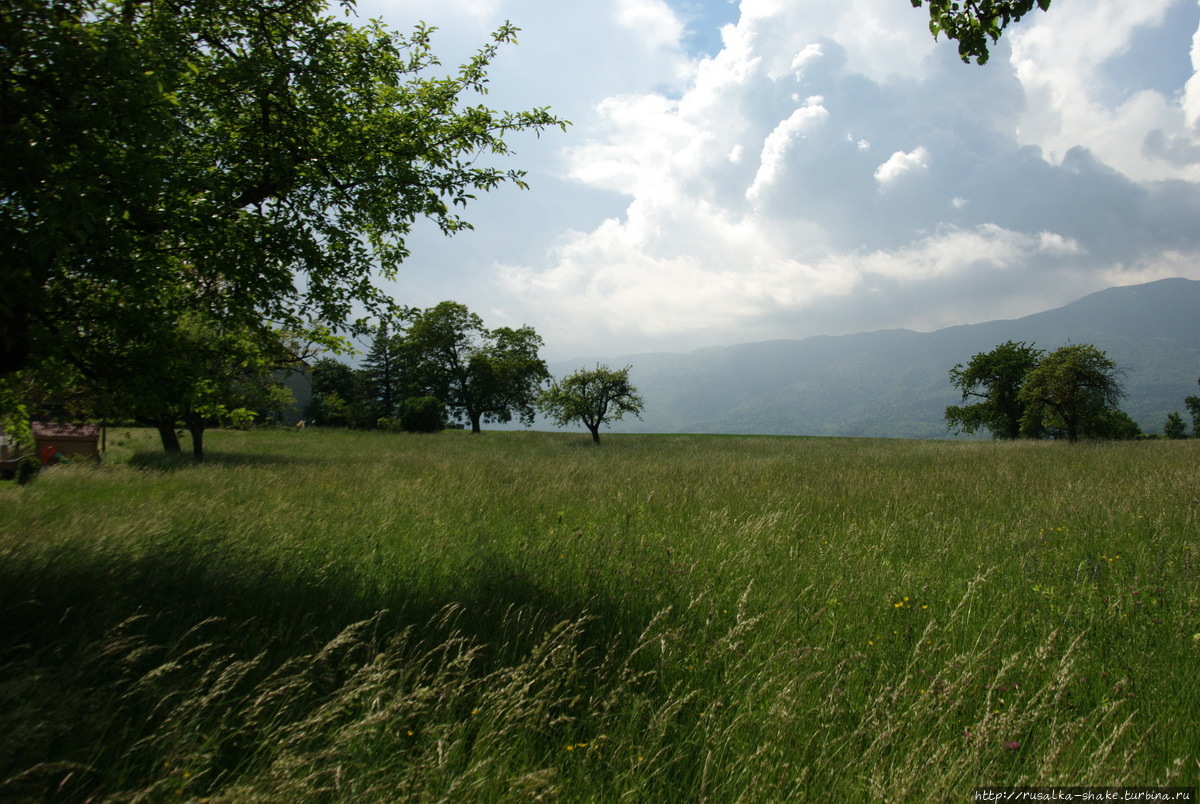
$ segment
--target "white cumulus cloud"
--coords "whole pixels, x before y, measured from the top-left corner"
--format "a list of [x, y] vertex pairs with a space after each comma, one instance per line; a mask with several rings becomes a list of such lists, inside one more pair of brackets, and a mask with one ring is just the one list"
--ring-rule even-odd
[[828, 118], [829, 114], [823, 105], [823, 99], [819, 95], [807, 98], [805, 104], [776, 126], [765, 139], [761, 152], [759, 168], [753, 182], [746, 192], [747, 200], [756, 200], [767, 186], [777, 181], [783, 169], [784, 159], [793, 142], [802, 137], [806, 131]]
[[885, 162], [876, 169], [874, 177], [879, 183], [886, 186], [906, 174], [916, 170], [922, 170], [928, 168], [929, 158], [929, 152], [924, 146], [920, 146], [910, 152], [897, 151]]
[[576, 122], [569, 132], [513, 137], [517, 156], [501, 165], [528, 169], [531, 191], [485, 193], [464, 212], [477, 229], [450, 241], [424, 229], [410, 237], [412, 270], [395, 285], [398, 301], [425, 306], [450, 297], [511, 324], [530, 323], [546, 340], [548, 358], [603, 356], [892, 327], [925, 328], [1029, 314], [1113, 285], [1200, 272], [1200, 4], [1195, 0], [1090, 0], [1033, 12], [1007, 31], [985, 67], [961, 64], [954, 43], [929, 36], [927, 12], [900, 0], [745, 0], [734, 6], [665, 0], [575, 0], [567, 5], [528, 0], [360, 0], [361, 16], [383, 16], [401, 30], [420, 17], [440, 27], [434, 47], [450, 66], [507, 18], [521, 27], [520, 46], [499, 52], [487, 104], [509, 109], [545, 105]]
[[[1027, 106], [1018, 126], [1020, 140], [1040, 147], [1051, 161], [1060, 162], [1069, 150], [1080, 145], [1090, 150], [1107, 164], [1137, 181], [1180, 177], [1178, 160], [1165, 160], [1143, 146], [1149, 136], [1173, 143], [1176, 154], [1183, 144], [1200, 146], [1194, 128], [1200, 109], [1200, 86], [1194, 77], [1170, 95], [1151, 87], [1115, 86], [1104, 80], [1104, 70], [1115, 59], [1127, 56], [1135, 35], [1162, 25], [1166, 13], [1181, 0], [1091, 0], [1087, 3], [1065, 4], [1048, 13], [1032, 15], [1029, 24], [1011, 30], [1012, 65], [1025, 90]], [[1200, 158], [1183, 173], [1191, 180], [1200, 180]], [[1197, 57], [1193, 51], [1191, 59], [1195, 70]]]

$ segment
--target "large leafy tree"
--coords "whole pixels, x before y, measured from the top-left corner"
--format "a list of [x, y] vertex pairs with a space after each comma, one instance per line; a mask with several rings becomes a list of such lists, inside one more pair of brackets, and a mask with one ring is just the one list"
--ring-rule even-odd
[[969, 64], [973, 58], [979, 64], [985, 64], [989, 56], [989, 46], [998, 41], [1003, 31], [1010, 23], [1018, 21], [1035, 7], [1047, 11], [1052, 0], [911, 0], [913, 7], [928, 6], [930, 18], [930, 29], [935, 38], [941, 34], [958, 41], [960, 58]]
[[402, 36], [374, 22], [360, 27], [327, 14], [323, 0], [55, 0], [11, 0], [0, 8], [0, 217], [0, 375], [55, 359], [71, 364], [87, 379], [108, 382], [118, 375], [152, 378], [188, 363], [201, 370], [204, 350], [167, 366], [154, 343], [187, 348], [178, 337], [178, 322], [196, 314], [224, 332], [302, 330], [318, 320], [336, 329], [348, 327], [354, 310], [380, 311], [391, 304], [374, 279], [393, 276], [406, 256], [405, 237], [416, 220], [427, 217], [449, 235], [469, 226], [457, 212], [478, 194], [508, 182], [524, 187], [522, 172], [497, 168], [487, 157], [508, 155], [507, 135], [566, 125], [543, 108], [508, 114], [467, 102], [487, 89], [487, 70], [499, 46], [515, 40], [516, 29], [507, 24], [459, 70], [440, 76], [426, 26]]
[[1030, 344], [1007, 341], [989, 352], [976, 354], [967, 365], [957, 364], [949, 372], [950, 381], [962, 394], [962, 401], [975, 400], [969, 404], [947, 406], [945, 416], [949, 427], [961, 433], [974, 433], [982, 429], [990, 431], [993, 437], [1015, 439], [1021, 435], [1021, 425], [1025, 412], [1025, 403], [1020, 397], [1019, 392], [1027, 374], [1037, 365], [1044, 352]]
[[311, 368], [312, 397], [305, 412], [306, 417], [314, 424], [333, 426], [350, 426], [368, 428], [375, 426], [378, 416], [371, 382], [365, 370], [355, 368], [329, 356], [316, 359]]
[[195, 311], [188, 311], [170, 328], [156, 330], [153, 338], [142, 338], [120, 345], [124, 358], [97, 368], [90, 377], [77, 379], [77, 385], [96, 400], [91, 415], [128, 417], [158, 429], [164, 450], [175, 453], [182, 450], [175, 431], [179, 422], [190, 432], [193, 456], [203, 458], [205, 429], [228, 417], [229, 413], [261, 399], [266, 388], [277, 385], [273, 376], [277, 371], [296, 367], [300, 350], [295, 340], [276, 330], [256, 327], [235, 327]]
[[534, 419], [534, 404], [541, 385], [549, 376], [546, 364], [538, 355], [542, 340], [531, 327], [486, 329], [481, 318], [459, 302], [446, 301], [428, 309], [410, 313], [411, 323], [405, 337], [406, 347], [414, 356], [423, 393], [443, 401], [449, 410], [469, 421], [473, 433], [480, 433], [482, 421], [509, 422], [515, 417], [527, 425]]
[[616, 371], [599, 364], [593, 369], [581, 369], [559, 381], [553, 381], [550, 387], [541, 394], [538, 404], [540, 409], [560, 426], [578, 421], [587, 427], [595, 444], [600, 444], [600, 426], [621, 419], [627, 412], [639, 417], [643, 407], [643, 400], [629, 380], [630, 365]]
[[1044, 357], [1037, 366], [1029, 372], [1018, 396], [1025, 407], [1023, 427], [1026, 431], [1039, 429], [1062, 430], [1070, 442], [1076, 442], [1081, 435], [1110, 436], [1117, 404], [1125, 395], [1120, 380], [1121, 370], [1104, 352], [1089, 344], [1074, 344], [1059, 348]]

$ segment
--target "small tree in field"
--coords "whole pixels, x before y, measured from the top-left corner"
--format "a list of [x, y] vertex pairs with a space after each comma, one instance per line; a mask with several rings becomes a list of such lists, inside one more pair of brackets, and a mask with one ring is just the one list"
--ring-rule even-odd
[[1181, 415], [1177, 412], [1173, 412], [1168, 415], [1163, 428], [1163, 435], [1169, 439], [1183, 439], [1187, 438], [1186, 425]]
[[977, 400], [969, 404], [947, 406], [944, 418], [950, 428], [963, 433], [974, 433], [981, 429], [989, 430], [995, 438], [1017, 439], [1021, 434], [1021, 424], [1025, 411], [1025, 403], [1019, 398], [1019, 392], [1027, 374], [1036, 367], [1044, 352], [1030, 344], [1007, 341], [989, 352], [976, 354], [965, 367], [960, 363], [949, 371], [950, 382], [961, 391], [964, 404], [970, 399]]
[[537, 407], [560, 426], [576, 421], [583, 423], [591, 433], [594, 443], [600, 444], [599, 428], [603, 423], [620, 420], [626, 412], [640, 417], [644, 402], [628, 379], [629, 366], [619, 370], [611, 370], [607, 366], [598, 365], [593, 370], [582, 369], [558, 382], [554, 381], [540, 396]]
[[1018, 396], [1025, 406], [1023, 430], [1028, 431], [1044, 428], [1064, 431], [1069, 442], [1075, 443], [1081, 435], [1103, 435], [1117, 404], [1125, 395], [1119, 379], [1120, 369], [1104, 352], [1089, 344], [1076, 344], [1062, 347], [1049, 354], [1027, 376]]
[[[1193, 435], [1195, 437], [1200, 438], [1200, 396], [1187, 396], [1184, 401], [1192, 419]], [[1197, 383], [1200, 383], [1200, 379], [1198, 379]]]

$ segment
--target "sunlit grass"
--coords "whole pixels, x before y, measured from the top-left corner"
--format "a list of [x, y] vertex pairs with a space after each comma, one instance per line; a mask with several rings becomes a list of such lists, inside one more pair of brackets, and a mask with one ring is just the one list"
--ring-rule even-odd
[[205, 465], [158, 456], [150, 433], [111, 432], [108, 464], [53, 468], [28, 486], [0, 485], [0, 799], [213, 800], [217, 801], [640, 800], [778, 801], [818, 795], [843, 800], [959, 800], [979, 784], [1197, 784], [1200, 717], [1194, 686], [1200, 654], [1199, 442], [1066, 444], [610, 435], [595, 449], [585, 435], [525, 433], [406, 435], [308, 431], [212, 433]]

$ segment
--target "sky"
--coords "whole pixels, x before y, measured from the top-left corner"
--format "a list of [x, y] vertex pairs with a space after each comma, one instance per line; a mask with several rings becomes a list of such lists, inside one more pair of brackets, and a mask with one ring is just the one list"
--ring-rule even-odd
[[502, 47], [489, 73], [491, 92], [475, 102], [510, 111], [545, 106], [573, 123], [567, 130], [509, 137], [514, 154], [498, 164], [528, 171], [529, 190], [505, 187], [481, 196], [464, 213], [476, 229], [450, 238], [422, 225], [407, 240], [413, 254], [387, 290], [402, 304], [426, 308], [446, 299], [464, 303], [490, 327], [531, 325], [543, 337], [548, 361], [587, 360], [766, 340], [900, 328], [924, 331], [1050, 310], [1104, 288], [1178, 276], [1200, 280], [1200, 5], [1194, 0], [1059, 0], [1010, 27], [984, 67], [959, 61], [956, 43], [930, 37], [927, 11], [895, 0], [359, 0], [357, 14], [408, 31], [419, 20], [437, 27], [433, 48], [448, 68], [463, 62], [506, 20], [521, 28], [518, 45]]

